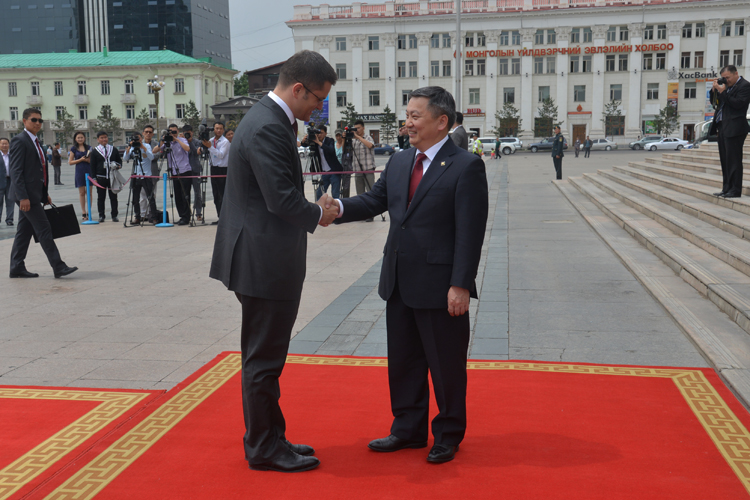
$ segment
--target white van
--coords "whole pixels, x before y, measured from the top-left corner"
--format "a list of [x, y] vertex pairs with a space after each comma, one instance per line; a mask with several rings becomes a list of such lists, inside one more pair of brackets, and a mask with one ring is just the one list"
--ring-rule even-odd
[[[490, 155], [494, 149], [495, 145], [496, 138], [492, 137], [480, 137], [479, 139], [483, 146], [483, 151], [484, 155]], [[516, 147], [515, 143], [511, 142], [501, 142], [500, 150], [502, 155], [508, 155], [512, 154], [516, 152]], [[473, 142], [470, 138], [469, 145], [469, 151], [472, 151], [473, 147]]]

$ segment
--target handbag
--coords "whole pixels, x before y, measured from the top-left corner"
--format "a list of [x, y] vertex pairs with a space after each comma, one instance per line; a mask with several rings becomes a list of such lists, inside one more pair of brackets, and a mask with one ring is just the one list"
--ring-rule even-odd
[[[80, 227], [78, 221], [78, 217], [72, 204], [58, 207], [52, 203], [51, 208], [46, 208], [44, 211], [51, 227], [53, 239], [56, 239], [71, 235], [80, 234]], [[40, 241], [35, 233], [34, 240], [37, 244]]]

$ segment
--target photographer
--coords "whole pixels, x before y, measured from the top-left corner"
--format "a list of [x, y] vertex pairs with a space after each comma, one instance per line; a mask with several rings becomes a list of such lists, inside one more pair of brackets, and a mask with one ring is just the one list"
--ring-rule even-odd
[[[134, 175], [139, 176], [152, 176], [152, 171], [151, 167], [154, 156], [151, 145], [143, 141], [141, 134], [136, 132], [133, 135], [124, 155], [123, 160], [128, 161], [132, 159], [134, 163]], [[154, 185], [151, 178], [136, 177], [131, 180], [132, 184], [132, 200], [135, 217], [134, 224], [140, 224], [142, 219], [141, 216], [141, 190], [145, 191], [147, 201], [149, 209], [150, 217], [149, 222], [154, 224], [159, 222], [156, 217], [157, 211], [154, 193]]]
[[185, 124], [182, 129], [185, 138], [188, 142], [190, 149], [189, 156], [189, 160], [192, 170], [192, 176], [194, 176], [191, 183], [194, 194], [194, 204], [197, 221], [202, 221], [202, 209], [203, 205], [201, 189], [201, 179], [198, 177], [202, 175], [201, 154], [202, 154], [201, 141], [193, 137], [193, 130], [191, 125]]
[[[318, 145], [320, 151], [321, 167], [323, 172], [342, 172], [343, 168], [337, 157], [335, 141], [327, 136], [327, 126], [320, 126], [320, 132], [315, 138], [313, 142]], [[316, 191], [316, 201], [321, 197], [323, 193], [326, 193], [329, 185], [331, 186], [331, 193], [334, 198], [338, 199], [340, 195], [341, 178], [340, 174], [332, 174], [328, 175], [323, 175], [317, 190]]]
[[727, 198], [739, 198], [742, 193], [743, 167], [743, 147], [745, 139], [750, 130], [750, 126], [747, 121], [747, 112], [750, 101], [750, 84], [738, 74], [737, 68], [732, 64], [721, 69], [720, 74], [721, 78], [714, 81], [711, 93], [711, 101], [718, 104], [713, 119], [710, 134], [717, 134], [723, 180], [723, 189], [716, 196]]
[[[168, 167], [172, 176], [175, 205], [177, 206], [178, 214], [180, 218], [177, 225], [188, 225], [190, 221], [190, 204], [189, 200], [190, 192], [190, 179], [181, 179], [182, 176], [192, 176], [192, 170], [189, 159], [190, 146], [184, 136], [179, 130], [176, 124], [170, 124], [167, 131], [160, 144], [160, 148], [165, 151], [168, 160]], [[169, 151], [164, 150], [168, 147]]]
[[99, 222], [105, 222], [105, 200], [108, 194], [110, 201], [112, 222], [118, 222], [118, 203], [117, 194], [110, 189], [110, 171], [113, 169], [120, 169], [122, 161], [119, 151], [114, 147], [108, 144], [108, 133], [101, 131], [97, 133], [98, 145], [94, 148], [94, 152], [90, 156], [91, 175], [99, 185], [97, 189], [98, 198], [97, 202], [99, 215]]
[[[227, 175], [227, 170], [230, 146], [230, 142], [223, 136], [225, 127], [223, 122], [216, 122], [213, 127], [215, 137], [209, 141], [207, 140], [202, 141], [203, 146], [209, 149], [211, 160], [211, 176]], [[211, 185], [218, 217], [220, 218], [221, 209], [226, 183], [226, 177], [211, 177]], [[219, 224], [216, 220], [212, 225]]]
[[[357, 120], [354, 124], [354, 139], [353, 143], [354, 153], [354, 170], [359, 171], [368, 171], [375, 170], [373, 147], [374, 143], [372, 137], [364, 135], [365, 130], [363, 120]], [[355, 184], [358, 195], [370, 191], [374, 183], [374, 173], [366, 174], [355, 174]]]

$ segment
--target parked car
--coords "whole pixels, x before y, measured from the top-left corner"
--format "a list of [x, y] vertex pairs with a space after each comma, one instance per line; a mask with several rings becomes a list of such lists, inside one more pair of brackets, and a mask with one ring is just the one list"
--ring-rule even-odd
[[[535, 153], [540, 150], [551, 150], [553, 145], [555, 141], [555, 137], [549, 137], [540, 142], [530, 144], [528, 148], [530, 151]], [[568, 145], [567, 143], [567, 139], [565, 139], [564, 145], [563, 149], [567, 149]]]
[[394, 154], [396, 152], [392, 146], [387, 144], [375, 144], [373, 148], [373, 153], [376, 155], [385, 155], [389, 156]]
[[[483, 151], [483, 155], [490, 155], [494, 149], [496, 140], [494, 137], [480, 137], [479, 139], [482, 143]], [[502, 143], [501, 148], [501, 154], [505, 155], [509, 155], [515, 153], [516, 147], [514, 143], [510, 142], [508, 143]], [[469, 151], [473, 151], [473, 141], [469, 140]]]
[[636, 150], [647, 149], [647, 144], [653, 142], [662, 140], [662, 136], [658, 135], [649, 135], [645, 136], [639, 140], [630, 143], [629, 146], [631, 149]]
[[647, 149], [654, 151], [659, 149], [676, 150], [681, 150], [689, 144], [689, 141], [682, 140], [677, 138], [664, 138], [658, 141], [653, 141], [647, 144]]
[[306, 157], [309, 152], [309, 149], [306, 147], [302, 146], [298, 146], [298, 153], [301, 158], [302, 158]]
[[592, 139], [592, 145], [591, 150], [602, 150], [609, 151], [618, 148], [618, 145], [613, 141], [606, 139]]
[[501, 143], [505, 144], [506, 143], [512, 143], [515, 147], [516, 151], [518, 149], [522, 149], [523, 147], [523, 141], [516, 137], [503, 137], [499, 139]]
[[394, 152], [400, 152], [401, 150], [401, 149], [398, 144], [399, 143], [394, 143], [389, 145], [394, 149]]

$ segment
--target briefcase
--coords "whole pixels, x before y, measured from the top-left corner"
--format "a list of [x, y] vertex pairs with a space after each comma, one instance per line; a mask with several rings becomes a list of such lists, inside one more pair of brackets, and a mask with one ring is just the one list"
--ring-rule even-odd
[[[53, 203], [50, 208], [46, 208], [44, 211], [52, 230], [53, 239], [56, 239], [71, 235], [80, 234], [80, 227], [78, 221], [78, 217], [72, 204], [57, 207]], [[37, 244], [39, 241], [37, 235], [34, 233], [34, 239]]]

